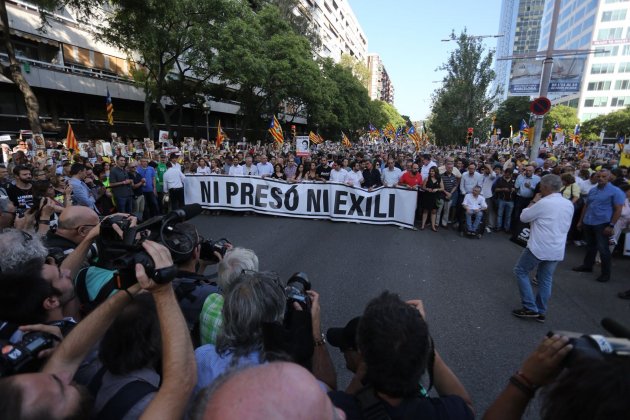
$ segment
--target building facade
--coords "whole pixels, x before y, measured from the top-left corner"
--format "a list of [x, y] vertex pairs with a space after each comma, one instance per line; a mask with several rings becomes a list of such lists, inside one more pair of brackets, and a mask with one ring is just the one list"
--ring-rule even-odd
[[368, 79], [368, 91], [369, 95], [372, 100], [380, 100], [393, 105], [394, 103], [394, 87], [383, 63], [378, 54], [370, 53], [367, 58], [367, 65], [369, 74]]
[[498, 34], [503, 35], [498, 39], [495, 68], [496, 77], [495, 86], [499, 88], [503, 99], [510, 95], [508, 89], [513, 65], [516, 60], [500, 59], [514, 56], [538, 52], [541, 30], [541, 24], [546, 0], [503, 0], [501, 10]]
[[363, 62], [367, 60], [368, 40], [350, 6], [347, 0], [301, 0], [300, 7], [306, 8], [308, 13], [312, 18], [315, 29], [320, 37], [322, 44], [321, 48], [318, 52], [321, 57], [329, 57], [336, 62], [340, 61], [342, 54], [347, 54]]
[[[555, 46], [556, 50], [578, 49], [585, 53], [579, 55], [586, 59], [579, 93], [551, 98], [553, 103], [567, 105], [577, 109], [578, 117], [582, 122], [620, 109], [630, 104], [630, 0], [570, 0], [562, 2], [558, 24]], [[541, 42], [548, 36], [553, 8], [553, 1], [547, 0], [543, 22], [543, 34]]]

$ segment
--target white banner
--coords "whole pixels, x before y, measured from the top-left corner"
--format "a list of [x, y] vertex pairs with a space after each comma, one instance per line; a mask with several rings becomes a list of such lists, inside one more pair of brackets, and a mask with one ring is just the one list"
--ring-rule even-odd
[[289, 217], [325, 219], [331, 220], [375, 224], [391, 224], [411, 228], [413, 224], [417, 201], [417, 192], [409, 189], [384, 187], [371, 191], [331, 182], [313, 182], [293, 183], [267, 178], [243, 176], [211, 175], [209, 176], [187, 175], [185, 182], [185, 204], [199, 203], [205, 208], [238, 211], [253, 211], [258, 213]]

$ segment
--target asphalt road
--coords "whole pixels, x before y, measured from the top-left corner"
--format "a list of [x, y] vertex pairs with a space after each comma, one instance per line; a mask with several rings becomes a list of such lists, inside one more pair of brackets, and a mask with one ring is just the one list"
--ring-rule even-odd
[[[404, 299], [420, 298], [424, 301], [431, 333], [437, 349], [471, 394], [479, 417], [503, 388], [507, 381], [547, 332], [561, 330], [588, 333], [606, 333], [598, 324], [603, 317], [611, 317], [630, 326], [630, 304], [614, 296], [618, 291], [630, 288], [630, 258], [618, 256], [613, 259], [613, 276], [610, 282], [602, 284], [593, 281], [599, 273], [573, 273], [570, 268], [580, 263], [585, 249], [568, 246], [566, 258], [556, 270], [546, 323], [517, 319], [510, 314], [511, 310], [520, 307], [520, 300], [512, 268], [522, 249], [508, 240], [508, 236], [500, 233], [485, 235], [481, 240], [462, 238], [453, 231], [442, 230], [438, 232], [401, 230], [394, 226], [381, 226], [253, 215], [200, 216], [192, 220], [205, 238], [228, 237], [235, 245], [253, 249], [259, 257], [261, 270], [274, 270], [286, 279], [297, 270], [307, 272], [315, 290], [321, 294], [323, 328], [342, 326], [351, 318], [360, 314], [368, 301], [384, 290], [396, 292]], [[338, 373], [340, 387], [345, 387], [351, 377], [337, 348], [329, 347]], [[535, 406], [530, 409], [528, 417], [538, 418]]]

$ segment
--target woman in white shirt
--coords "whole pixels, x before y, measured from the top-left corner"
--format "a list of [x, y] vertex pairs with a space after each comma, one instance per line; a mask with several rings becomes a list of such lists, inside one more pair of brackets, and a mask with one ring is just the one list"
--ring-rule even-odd
[[200, 158], [198, 161], [198, 165], [197, 167], [196, 174], [205, 175], [210, 175], [211, 173], [211, 169], [207, 162], [204, 158]]

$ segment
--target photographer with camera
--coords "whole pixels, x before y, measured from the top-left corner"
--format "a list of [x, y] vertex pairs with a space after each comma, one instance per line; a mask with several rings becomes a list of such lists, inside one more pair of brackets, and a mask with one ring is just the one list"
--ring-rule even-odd
[[[142, 290], [149, 291], [155, 300], [162, 336], [162, 366], [163, 378], [161, 386], [143, 413], [141, 418], [181, 418], [196, 379], [195, 366], [190, 339], [185, 327], [185, 321], [177, 303], [170, 281], [174, 270], [168, 249], [155, 242], [145, 241], [142, 246], [153, 261], [154, 271], [149, 278], [142, 264], [135, 264], [135, 274], [138, 282], [122, 292], [117, 293], [97, 308], [73, 330], [54, 353], [40, 373], [18, 375], [0, 380], [0, 393], [4, 396], [0, 401], [0, 417], [14, 419], [40, 418], [57, 419], [89, 417], [93, 402], [86, 389], [72, 382], [72, 378], [84, 359], [121, 311], [133, 300], [135, 295]], [[161, 283], [156, 283], [153, 279], [160, 279]]]
[[[392, 293], [385, 292], [368, 304], [359, 322], [357, 333], [357, 345], [365, 366], [358, 369], [357, 374], [363, 376], [352, 380], [365, 384], [362, 389], [353, 394], [341, 392], [330, 392], [330, 396], [336, 406], [343, 409], [348, 419], [389, 418], [393, 419], [408, 418], [428, 418], [457, 419], [474, 418], [470, 396], [458, 379], [435, 350], [428, 330], [422, 301], [416, 300], [405, 302]], [[419, 389], [420, 379], [427, 369], [440, 398], [430, 398]]]

